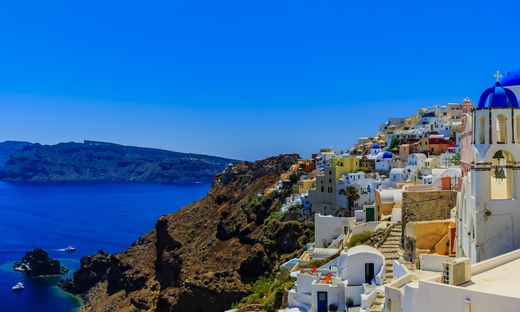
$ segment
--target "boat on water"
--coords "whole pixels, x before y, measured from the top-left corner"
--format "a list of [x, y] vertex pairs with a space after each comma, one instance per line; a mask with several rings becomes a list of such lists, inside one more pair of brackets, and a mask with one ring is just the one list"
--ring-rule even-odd
[[23, 283], [20, 282], [18, 283], [14, 286], [13, 285], [12, 290], [20, 290], [24, 289]]
[[65, 251], [69, 252], [73, 252], [77, 249], [76, 248], [69, 245], [69, 246], [65, 248]]

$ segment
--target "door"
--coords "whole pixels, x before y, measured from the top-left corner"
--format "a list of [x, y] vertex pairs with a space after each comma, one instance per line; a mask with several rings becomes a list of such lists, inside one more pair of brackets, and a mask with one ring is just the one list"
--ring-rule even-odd
[[369, 283], [369, 285], [374, 277], [375, 277], [374, 272], [374, 263], [365, 263], [365, 283]]
[[317, 304], [317, 312], [328, 312], [328, 308], [327, 301], [328, 301], [327, 296], [327, 292], [317, 292], [318, 301]]
[[374, 210], [376, 209], [372, 208], [366, 208], [366, 221], [364, 222], [368, 222], [375, 221], [375, 215]]

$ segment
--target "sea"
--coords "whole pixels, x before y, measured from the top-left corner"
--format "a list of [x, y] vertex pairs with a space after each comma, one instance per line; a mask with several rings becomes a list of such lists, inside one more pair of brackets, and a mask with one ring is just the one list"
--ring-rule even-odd
[[[50, 312], [68, 312], [77, 310], [81, 303], [76, 297], [59, 290], [56, 285], [61, 278], [71, 277], [73, 272], [80, 267], [79, 261], [82, 257], [93, 254], [100, 250], [110, 253], [122, 252], [141, 236], [153, 229], [158, 218], [162, 215], [168, 214], [205, 196], [210, 188], [210, 183], [190, 184], [156, 184], [121, 182], [56, 183], [52, 182], [34, 183], [0, 182], [0, 312], [23, 312], [27, 311]], [[13, 271], [14, 261], [20, 261], [27, 251], [32, 251], [36, 247], [40, 247], [47, 251], [51, 258], [59, 259], [61, 265], [71, 270], [66, 275], [59, 277], [27, 277], [21, 272]], [[19, 282], [23, 282], [25, 289], [16, 291], [11, 288]], [[70, 245], [76, 248], [76, 252], [67, 252], [63, 249]]]

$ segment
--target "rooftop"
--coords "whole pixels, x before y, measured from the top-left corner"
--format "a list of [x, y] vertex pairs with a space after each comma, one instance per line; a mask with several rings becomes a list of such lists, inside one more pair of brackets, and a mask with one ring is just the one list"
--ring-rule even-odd
[[516, 259], [512, 261], [475, 275], [471, 276], [471, 281], [460, 285], [457, 287], [463, 287], [469, 290], [487, 293], [516, 298], [520, 298], [520, 293], [518, 290], [518, 276], [514, 272], [520, 272], [520, 259]]

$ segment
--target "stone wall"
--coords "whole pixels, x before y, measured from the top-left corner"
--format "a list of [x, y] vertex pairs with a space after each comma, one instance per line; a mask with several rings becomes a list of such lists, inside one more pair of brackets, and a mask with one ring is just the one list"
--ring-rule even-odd
[[402, 222], [403, 238], [404, 236], [404, 231], [408, 222], [439, 220], [451, 219], [451, 210], [456, 206], [457, 193], [456, 191], [446, 190], [430, 190], [428, 191], [405, 191], [402, 195]]

